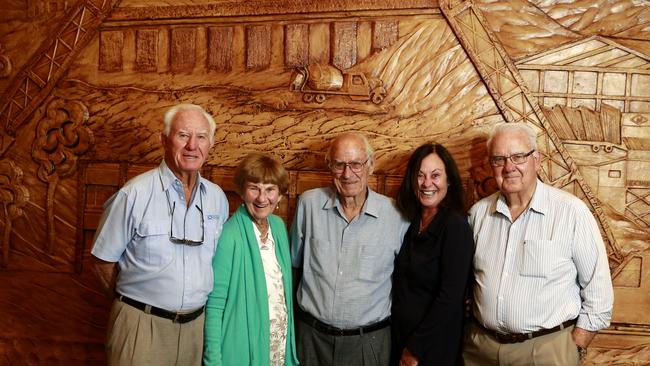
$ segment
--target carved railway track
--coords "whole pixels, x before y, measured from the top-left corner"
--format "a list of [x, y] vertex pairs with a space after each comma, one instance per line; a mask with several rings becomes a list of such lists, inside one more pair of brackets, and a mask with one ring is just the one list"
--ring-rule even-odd
[[476, 68], [505, 120], [510, 123], [529, 123], [538, 133], [538, 148], [542, 158], [542, 177], [552, 185], [570, 191], [584, 200], [589, 206], [597, 220], [606, 244], [611, 265], [617, 267], [621, 265], [623, 258], [600, 202], [584, 179], [575, 162], [542, 112], [536, 99], [527, 88], [518, 70], [493, 32], [477, 6], [470, 0], [440, 0], [439, 4], [443, 14]]

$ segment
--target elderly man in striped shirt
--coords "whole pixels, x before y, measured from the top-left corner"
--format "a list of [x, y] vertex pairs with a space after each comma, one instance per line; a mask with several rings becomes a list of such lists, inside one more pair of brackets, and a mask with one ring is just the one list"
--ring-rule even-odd
[[540, 165], [540, 155], [537, 149], [535, 132], [524, 123], [504, 123], [495, 126], [488, 137], [487, 146], [490, 163], [499, 191], [475, 204], [470, 211], [470, 223], [473, 229], [475, 242], [473, 301], [472, 311], [473, 321], [468, 323], [463, 354], [465, 365], [578, 365], [585, 356], [587, 347], [598, 330], [609, 327], [613, 303], [613, 292], [606, 251], [595, 219], [585, 204], [575, 196], [541, 182], [537, 176]]

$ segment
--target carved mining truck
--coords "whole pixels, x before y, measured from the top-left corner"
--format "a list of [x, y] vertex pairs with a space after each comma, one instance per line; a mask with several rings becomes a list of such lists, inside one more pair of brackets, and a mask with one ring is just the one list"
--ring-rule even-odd
[[302, 98], [304, 102], [308, 103], [315, 102], [320, 104], [324, 102], [328, 96], [335, 95], [347, 96], [351, 99], [357, 101], [365, 101], [369, 100], [376, 104], [381, 103], [386, 95], [386, 91], [381, 80], [376, 78], [369, 78], [362, 72], [343, 72], [331, 65], [324, 65], [315, 64], [296, 69], [290, 86], [290, 90], [303, 92]]

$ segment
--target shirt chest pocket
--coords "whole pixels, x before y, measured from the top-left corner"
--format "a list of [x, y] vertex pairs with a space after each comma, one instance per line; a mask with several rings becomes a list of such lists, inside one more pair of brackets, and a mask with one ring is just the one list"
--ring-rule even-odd
[[221, 234], [222, 224], [218, 219], [210, 219], [205, 221], [204, 226], [205, 233], [204, 234], [204, 241], [201, 246], [202, 252], [201, 254], [204, 261], [212, 262], [212, 258], [214, 254], [216, 249], [216, 245]]
[[143, 221], [137, 229], [133, 239], [133, 253], [136, 259], [141, 265], [161, 268], [172, 262], [174, 251], [174, 245], [169, 240], [169, 222], [165, 223], [160, 221]]
[[563, 263], [570, 260], [570, 256], [569, 249], [564, 242], [557, 240], [525, 240], [524, 242], [520, 265], [520, 275], [534, 277], [551, 277]]
[[387, 276], [392, 273], [391, 267], [394, 258], [389, 258], [386, 250], [380, 246], [374, 245], [363, 245], [360, 249], [358, 268], [358, 276], [360, 279], [372, 282], [383, 282]]

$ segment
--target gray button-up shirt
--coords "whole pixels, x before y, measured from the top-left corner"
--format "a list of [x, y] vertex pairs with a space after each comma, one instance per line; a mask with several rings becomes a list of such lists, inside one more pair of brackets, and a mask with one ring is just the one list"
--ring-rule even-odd
[[297, 299], [301, 308], [323, 322], [336, 327], [347, 329], [375, 323], [389, 316], [391, 305], [391, 279], [395, 257], [399, 252], [408, 224], [396, 208], [392, 200], [371, 190], [359, 216], [348, 222], [335, 192], [330, 188], [319, 188], [304, 192], [300, 197], [291, 231], [291, 250], [293, 267], [302, 268], [303, 275], [298, 290]]

